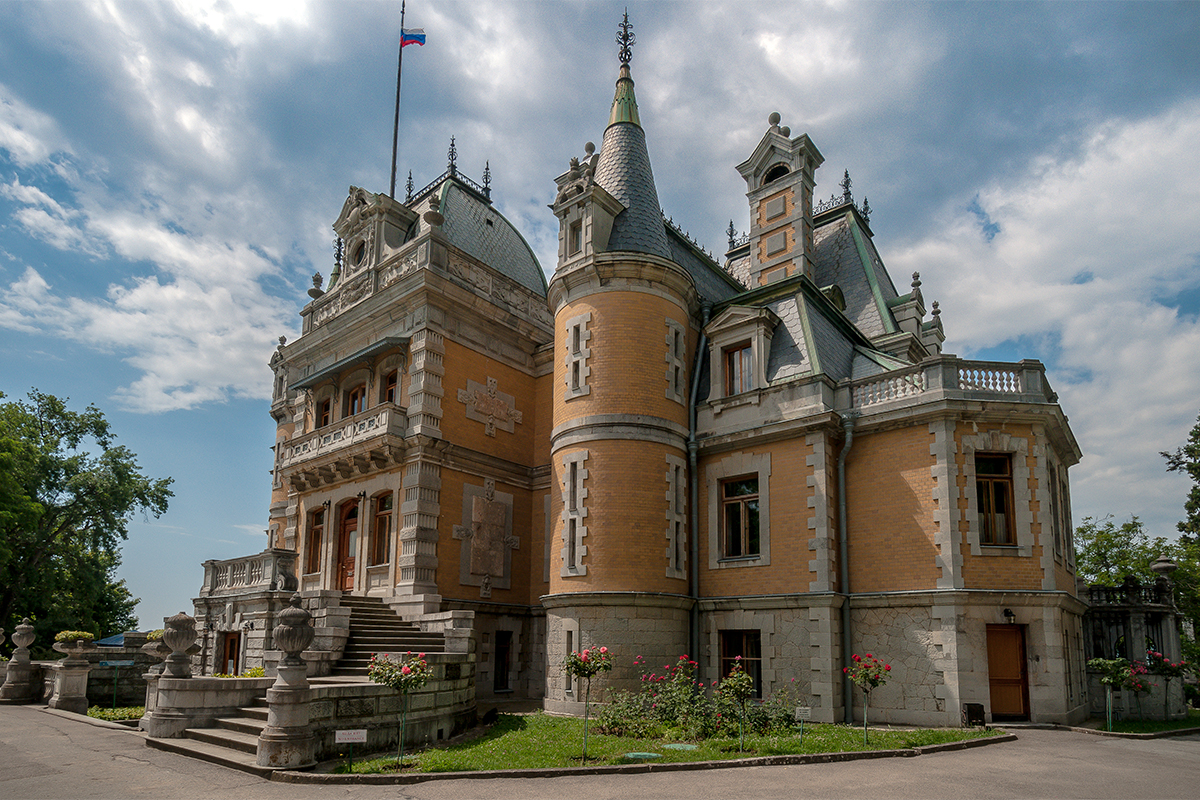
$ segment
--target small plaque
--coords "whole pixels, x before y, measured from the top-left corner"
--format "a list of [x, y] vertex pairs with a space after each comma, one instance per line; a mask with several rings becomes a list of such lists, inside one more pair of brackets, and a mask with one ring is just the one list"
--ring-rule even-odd
[[99, 667], [115, 667], [134, 666], [136, 661], [130, 660], [118, 660], [116, 661], [103, 661], [99, 662]]
[[812, 708], [810, 707], [797, 706], [794, 711], [794, 720], [799, 721], [803, 720], [806, 721], [811, 720], [812, 712]]
[[343, 744], [366, 743], [366, 739], [367, 729], [349, 729], [347, 730], [339, 730], [335, 731], [335, 744]]

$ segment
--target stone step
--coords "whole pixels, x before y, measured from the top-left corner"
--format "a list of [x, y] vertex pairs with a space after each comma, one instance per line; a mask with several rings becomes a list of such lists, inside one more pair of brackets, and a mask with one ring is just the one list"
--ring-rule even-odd
[[146, 738], [146, 745], [153, 748], [186, 756], [245, 772], [267, 779], [274, 770], [256, 765], [256, 755], [252, 755], [220, 745], [194, 739], [168, 739]]
[[217, 718], [216, 723], [218, 728], [231, 731], [249, 734], [257, 738], [267, 724], [265, 713], [261, 719], [242, 716], [230, 718]]
[[243, 718], [257, 720], [266, 721], [268, 717], [268, 709], [266, 705], [265, 699], [262, 699], [263, 706], [247, 707], [239, 708], [240, 716]]
[[187, 738], [225, 747], [233, 750], [254, 755], [257, 751], [258, 736], [243, 732], [218, 728], [191, 728], [184, 731]]

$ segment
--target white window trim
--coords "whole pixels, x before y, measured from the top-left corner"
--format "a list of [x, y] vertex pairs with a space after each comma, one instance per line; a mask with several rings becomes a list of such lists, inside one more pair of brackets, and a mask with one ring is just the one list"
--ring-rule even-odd
[[769, 309], [734, 306], [718, 316], [707, 328], [710, 345], [710, 401], [732, 396], [725, 393], [727, 385], [725, 353], [730, 348], [744, 342], [750, 342], [752, 363], [751, 388], [745, 394], [766, 388], [768, 359], [774, 330], [780, 319]]
[[[587, 568], [582, 562], [587, 553], [587, 547], [583, 542], [588, 533], [586, 524], [588, 513], [586, 502], [588, 491], [584, 486], [584, 482], [588, 476], [588, 471], [584, 466], [589, 454], [586, 449], [565, 454], [562, 458], [563, 473], [561, 483], [563, 508], [562, 517], [562, 547], [560, 553], [560, 577], [582, 576], [587, 574]], [[569, 540], [573, 523], [574, 521], [574, 543], [575, 561], [571, 562], [571, 554], [572, 544]], [[572, 465], [575, 465], [576, 486], [571, 486]], [[575, 495], [575, 506], [573, 509], [571, 499], [573, 491]]]
[[[590, 368], [587, 363], [591, 353], [590, 342], [592, 334], [590, 327], [592, 316], [591, 311], [566, 320], [565, 362], [564, 389], [564, 401], [569, 401], [576, 398], [590, 394]], [[576, 365], [578, 365], [579, 381], [578, 386], [573, 386], [572, 379]], [[578, 335], [579, 350], [575, 351], [572, 347]]]
[[667, 329], [665, 337], [666, 348], [665, 359], [667, 367], [665, 372], [666, 386], [665, 397], [681, 404], [685, 404], [687, 378], [686, 359], [687, 340], [685, 327], [674, 319], [667, 318], [665, 322]]
[[[708, 565], [710, 570], [732, 568], [770, 566], [770, 500], [769, 481], [771, 470], [771, 453], [760, 454], [736, 452], [706, 467], [705, 475], [708, 506]], [[759, 487], [759, 552], [757, 556], [746, 556], [733, 559], [721, 559], [721, 536], [721, 484], [723, 480], [746, 475], [757, 475]]]

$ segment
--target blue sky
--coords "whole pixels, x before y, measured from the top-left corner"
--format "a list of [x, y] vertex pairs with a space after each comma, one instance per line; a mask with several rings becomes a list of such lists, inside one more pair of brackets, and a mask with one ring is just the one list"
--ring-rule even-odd
[[[722, 252], [728, 223], [748, 227], [744, 185], [733, 167], [749, 154], [776, 110], [794, 133], [807, 132], [825, 156], [816, 194], [827, 198], [848, 168], [857, 197], [869, 197], [877, 245], [899, 287], [918, 269], [927, 300], [939, 300], [950, 353], [985, 359], [1041, 358], [1086, 456], [1072, 471], [1074, 517], [1140, 515], [1153, 535], [1172, 535], [1188, 485], [1165, 471], [1158, 452], [1181, 445], [1200, 410], [1200, 3], [632, 3], [628, 5], [637, 36], [633, 73], [662, 206], [710, 251]], [[264, 545], [272, 436], [267, 361], [279, 335], [295, 338], [312, 273], [331, 266], [331, 227], [350, 185], [387, 191], [399, 3], [387, 2], [11, 2], [0, 4], [0, 391], [17, 398], [32, 387], [102, 407], [150, 476], [174, 476], [176, 499], [162, 520], [135, 522], [121, 571], [137, 597], [143, 627], [190, 606], [202, 579], [201, 561], [254, 553]], [[407, 25], [427, 30], [427, 46], [406, 48], [399, 184], [411, 168], [418, 189], [443, 171], [450, 136], [456, 136], [459, 168], [477, 181], [489, 162], [496, 203], [551, 268], [555, 244], [553, 177], [603, 133], [616, 73], [615, 29], [624, 3], [422, 1], [408, 5]]]

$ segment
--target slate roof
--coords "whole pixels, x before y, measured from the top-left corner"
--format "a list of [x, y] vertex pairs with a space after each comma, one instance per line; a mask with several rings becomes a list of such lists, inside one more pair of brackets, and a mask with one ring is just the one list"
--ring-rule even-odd
[[665, 231], [643, 130], [640, 126], [627, 122], [619, 122], [609, 126], [605, 132], [595, 175], [595, 181], [626, 207], [615, 218], [607, 249], [611, 251], [629, 251], [647, 253], [667, 258], [672, 256]]
[[668, 225], [664, 226], [670, 249], [670, 258], [685, 269], [691, 275], [698, 293], [703, 300], [714, 303], [730, 298], [744, 291], [741, 287], [734, 285], [719, 267], [705, 258], [697, 254], [691, 245]]
[[814, 232], [814, 247], [815, 283], [822, 287], [836, 284], [841, 288], [846, 302], [845, 314], [865, 336], [872, 338], [894, 332], [897, 328], [886, 301], [896, 298], [897, 293], [869, 237], [858, 231], [851, 212], [846, 213], [816, 228]]
[[534, 253], [516, 228], [496, 209], [456, 183], [453, 179], [448, 179], [439, 190], [441, 198], [441, 212], [445, 219], [442, 230], [448, 242], [543, 297], [548, 293], [544, 273]]
[[813, 369], [812, 361], [808, 351], [809, 343], [805, 334], [799, 299], [794, 295], [766, 304], [768, 308], [778, 316], [780, 321], [774, 330], [768, 360], [766, 377], [769, 384], [795, 377], [811, 374]]

